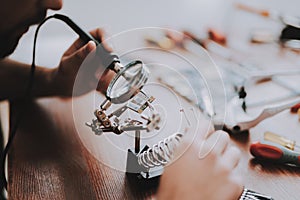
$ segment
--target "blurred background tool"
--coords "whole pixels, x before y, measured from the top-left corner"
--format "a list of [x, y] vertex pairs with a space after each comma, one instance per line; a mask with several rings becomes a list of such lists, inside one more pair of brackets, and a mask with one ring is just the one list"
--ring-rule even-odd
[[225, 47], [226, 42], [226, 38], [220, 33], [210, 29], [208, 32], [209, 38], [201, 38], [197, 35], [189, 31], [185, 30], [183, 30], [183, 34], [187, 37], [185, 38], [191, 39], [195, 42], [200, 45], [209, 52], [218, 56], [223, 59], [230, 61], [241, 62], [242, 59], [240, 58], [241, 56], [237, 53], [239, 52], [233, 52], [228, 48]]
[[221, 45], [224, 45], [224, 47], [227, 43], [227, 39], [225, 35], [225, 34], [218, 30], [211, 28], [209, 29], [208, 30], [208, 38], [213, 41]]
[[295, 166], [300, 166], [300, 154], [294, 151], [292, 151], [276, 143], [268, 141], [263, 141], [259, 142], [256, 142], [251, 144], [250, 149], [251, 154], [256, 158], [277, 163], [288, 164], [297, 165]]
[[239, 9], [242, 10], [252, 13], [260, 15], [260, 16], [274, 19], [278, 20], [279, 18], [279, 13], [274, 11], [263, 9], [258, 9], [244, 4], [238, 3], [234, 6]]
[[287, 25], [291, 25], [299, 28], [300, 26], [300, 18], [298, 17], [293, 16], [284, 14], [282, 14], [279, 12], [275, 10], [259, 9], [243, 4], [237, 3], [236, 6], [236, 8], [252, 13], [257, 14], [263, 17], [269, 18], [273, 20], [279, 21]]
[[242, 100], [236, 97], [229, 101], [227, 105], [226, 112], [227, 115], [225, 121], [225, 130], [231, 133], [239, 133], [248, 132], [250, 128], [254, 127], [262, 121], [279, 113], [287, 109], [288, 109], [297, 102], [299, 101], [299, 99], [273, 106], [269, 106], [265, 107], [261, 110], [255, 115], [248, 115], [250, 114], [244, 112], [241, 105]]
[[297, 104], [291, 107], [290, 111], [292, 112], [290, 113], [297, 113], [300, 107], [300, 103]]
[[300, 18], [295, 16], [288, 15], [282, 14], [277, 11], [274, 10], [258, 9], [248, 6], [244, 4], [235, 4], [238, 9], [246, 11], [252, 13], [257, 14], [263, 17], [269, 18], [273, 20], [278, 21], [285, 25], [285, 27], [283, 28], [279, 37], [279, 41], [286, 47], [293, 49], [299, 49], [300, 47], [299, 41], [300, 39]]
[[300, 148], [297, 144], [296, 146], [296, 141], [292, 140], [289, 139], [284, 137], [271, 132], [265, 132], [264, 136], [264, 140], [276, 143], [284, 147], [294, 151], [294, 150], [298, 150], [299, 152]]

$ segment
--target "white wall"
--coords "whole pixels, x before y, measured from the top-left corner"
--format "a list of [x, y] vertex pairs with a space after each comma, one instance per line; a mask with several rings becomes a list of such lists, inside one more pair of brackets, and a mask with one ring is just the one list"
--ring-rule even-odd
[[[233, 23], [239, 16], [232, 6], [233, 0], [155, 0], [148, 1], [142, 0], [71, 0], [64, 0], [64, 6], [60, 13], [64, 13], [68, 15], [85, 29], [88, 30], [98, 27], [103, 27], [109, 36], [132, 28], [153, 26], [166, 27], [180, 30], [185, 28], [193, 31], [197, 33], [203, 32], [208, 27], [215, 27], [229, 33]], [[76, 37], [68, 28], [57, 22], [52, 21], [47, 23], [42, 30], [38, 41], [40, 42], [37, 55], [37, 60], [39, 64], [51, 67], [56, 66], [59, 61], [60, 56]], [[275, 0], [253, 0], [251, 1], [240, 1], [248, 4], [266, 8], [273, 8], [280, 11], [290, 13], [294, 15], [300, 15], [298, 9], [300, 4], [298, 0], [291, 0], [287, 1]], [[31, 57], [34, 27], [23, 37], [18, 48], [12, 57], [21, 61], [31, 63]], [[252, 25], [246, 22], [241, 24], [241, 29]], [[256, 16], [248, 16], [252, 19]]]

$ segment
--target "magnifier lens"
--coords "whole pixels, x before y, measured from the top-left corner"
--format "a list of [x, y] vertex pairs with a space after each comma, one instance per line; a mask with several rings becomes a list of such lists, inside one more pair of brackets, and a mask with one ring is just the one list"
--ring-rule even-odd
[[147, 81], [149, 74], [149, 72], [145, 65], [140, 61], [137, 60], [132, 62], [128, 64], [118, 72], [109, 85], [106, 93], [106, 97], [113, 103], [117, 104], [124, 103], [130, 99], [136, 94], [137, 94]]

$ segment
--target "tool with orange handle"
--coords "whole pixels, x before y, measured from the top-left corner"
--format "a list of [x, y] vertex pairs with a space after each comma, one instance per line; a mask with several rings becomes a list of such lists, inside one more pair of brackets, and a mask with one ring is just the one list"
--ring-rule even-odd
[[260, 142], [256, 142], [252, 144], [251, 143], [250, 150], [251, 154], [255, 157], [259, 159], [278, 163], [287, 164], [292, 164], [298, 166], [300, 166], [300, 153], [290, 150], [276, 143], [268, 141], [262, 141]]

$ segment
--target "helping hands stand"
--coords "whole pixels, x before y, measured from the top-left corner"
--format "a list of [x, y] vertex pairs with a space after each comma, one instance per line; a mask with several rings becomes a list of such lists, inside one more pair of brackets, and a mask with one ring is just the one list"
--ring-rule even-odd
[[[142, 89], [145, 83], [147, 82], [149, 74], [147, 67], [140, 61], [134, 61], [119, 70], [111, 82], [107, 89], [106, 98], [99, 108], [94, 111], [95, 119], [93, 119], [91, 123], [85, 123], [97, 135], [101, 135], [105, 132], [112, 132], [119, 135], [125, 132], [135, 131], [135, 145], [133, 149], [128, 149], [126, 169], [127, 174], [131, 174], [138, 179], [149, 179], [160, 176], [163, 170], [163, 165], [167, 164], [171, 159], [174, 150], [178, 144], [182, 134], [178, 133], [171, 136], [158, 143], [151, 148], [146, 146], [141, 149], [140, 145], [141, 135], [143, 131], [149, 132], [155, 130], [159, 130], [161, 119], [160, 115], [152, 105], [152, 103], [156, 98], [152, 96], [149, 97]], [[108, 114], [108, 111], [112, 104], [122, 104], [120, 107]], [[122, 116], [127, 112], [131, 112], [134, 119]], [[145, 110], [149, 111], [145, 114]]]

